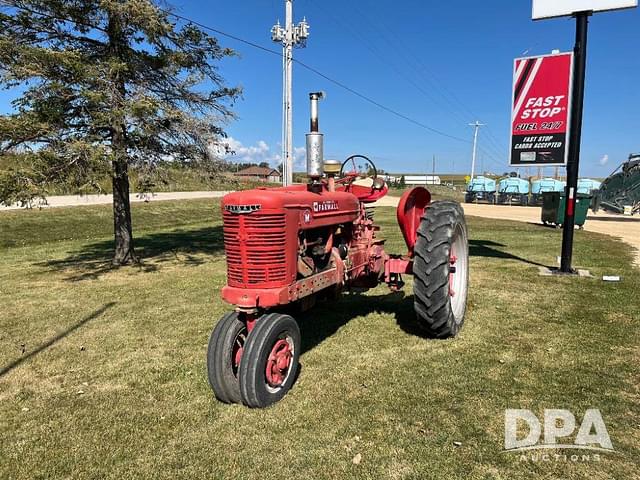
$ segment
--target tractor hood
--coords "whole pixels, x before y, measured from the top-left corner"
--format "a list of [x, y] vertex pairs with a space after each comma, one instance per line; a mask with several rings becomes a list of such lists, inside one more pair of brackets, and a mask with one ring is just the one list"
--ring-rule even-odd
[[310, 228], [326, 224], [348, 222], [352, 221], [357, 217], [360, 207], [357, 197], [350, 193], [342, 192], [329, 192], [325, 190], [319, 193], [315, 193], [308, 190], [306, 185], [296, 185], [288, 187], [267, 188], [263, 187], [255, 189], [230, 193], [223, 197], [222, 206], [223, 213], [244, 214], [261, 211], [271, 213], [283, 213], [293, 210], [303, 211], [304, 224]]

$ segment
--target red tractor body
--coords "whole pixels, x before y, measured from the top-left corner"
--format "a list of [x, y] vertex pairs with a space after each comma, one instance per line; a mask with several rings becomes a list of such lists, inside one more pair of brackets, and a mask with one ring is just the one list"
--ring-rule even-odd
[[[222, 290], [222, 299], [246, 312], [251, 312], [287, 304], [301, 299], [332, 286], [339, 288], [352, 285], [372, 287], [384, 280], [391, 284], [398, 274], [410, 273], [411, 256], [389, 258], [383, 248], [383, 241], [375, 237], [379, 228], [374, 225], [371, 212], [355, 194], [343, 191], [330, 191], [324, 183], [318, 192], [309, 191], [307, 184], [276, 188], [262, 188], [232, 193], [225, 196], [222, 202], [224, 241], [227, 264], [227, 285]], [[417, 226], [430, 198], [429, 192], [422, 188], [415, 188], [405, 195], [398, 210], [398, 219], [410, 253], [413, 248]], [[368, 203], [372, 191], [365, 191]]]
[[[223, 317], [212, 333], [208, 353], [209, 380], [217, 398], [225, 402], [240, 402], [252, 407], [264, 407], [280, 399], [293, 384], [300, 354], [300, 333], [295, 319], [282, 313], [282, 308], [294, 304], [302, 311], [312, 307], [320, 296], [334, 297], [345, 289], [364, 290], [385, 282], [393, 292], [403, 287], [402, 274], [414, 274], [414, 304], [418, 323], [428, 335], [440, 337], [455, 336], [462, 325], [466, 306], [468, 271], [468, 252], [466, 226], [461, 206], [452, 202], [432, 202], [427, 189], [418, 187], [404, 193], [398, 203], [397, 218], [408, 249], [406, 254], [387, 254], [373, 218], [373, 209], [369, 205], [384, 196], [388, 190], [386, 183], [377, 177], [376, 168], [368, 158], [356, 154], [343, 163], [328, 161], [318, 166], [315, 158], [308, 158], [309, 184], [277, 188], [260, 188], [228, 194], [222, 200], [224, 242], [227, 266], [227, 284], [222, 290], [222, 298], [235, 307], [235, 311]], [[317, 132], [312, 132], [307, 151], [316, 150]], [[366, 161], [365, 169], [355, 161]]]

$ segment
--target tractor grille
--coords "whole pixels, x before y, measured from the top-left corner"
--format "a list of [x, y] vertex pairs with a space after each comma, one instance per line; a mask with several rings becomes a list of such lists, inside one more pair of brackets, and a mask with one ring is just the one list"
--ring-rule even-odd
[[228, 285], [236, 287], [251, 287], [264, 286], [273, 282], [286, 283], [287, 279], [286, 270], [286, 254], [285, 215], [257, 213], [247, 214], [235, 214], [225, 211], [223, 219], [224, 242], [227, 262]]

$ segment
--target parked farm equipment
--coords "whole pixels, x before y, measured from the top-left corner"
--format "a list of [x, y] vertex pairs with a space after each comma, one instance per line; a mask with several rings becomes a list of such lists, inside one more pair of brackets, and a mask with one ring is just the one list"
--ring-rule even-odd
[[478, 176], [473, 178], [469, 181], [465, 195], [465, 202], [470, 203], [483, 200], [491, 204], [495, 203], [496, 185], [495, 180], [482, 176]]
[[530, 203], [534, 205], [539, 204], [542, 200], [544, 192], [563, 192], [565, 188], [565, 183], [559, 180], [551, 178], [543, 178], [535, 180], [531, 183], [531, 198]]
[[583, 178], [578, 180], [577, 187], [577, 193], [591, 196], [600, 188], [601, 184], [599, 181], [587, 178]]
[[596, 212], [600, 207], [610, 212], [632, 214], [640, 213], [640, 154], [633, 154], [629, 156], [628, 161], [619, 166], [609, 177], [604, 180], [595, 195], [593, 208]]
[[404, 193], [397, 209], [397, 219], [408, 250], [405, 255], [385, 253], [383, 239], [378, 238], [379, 227], [373, 221], [373, 209], [367, 206], [387, 193], [388, 187], [378, 175], [375, 165], [364, 155], [354, 155], [341, 162], [323, 160], [323, 139], [318, 130], [318, 101], [323, 95], [314, 92], [311, 97], [311, 132], [307, 136], [307, 162], [308, 184], [277, 188], [260, 188], [228, 194], [222, 200], [224, 242], [227, 265], [227, 284], [222, 290], [222, 298], [236, 308], [222, 317], [211, 334], [207, 356], [208, 378], [216, 397], [223, 402], [244, 404], [250, 407], [265, 407], [281, 399], [292, 386], [296, 378], [301, 347], [300, 332], [296, 320], [282, 311], [283, 307], [294, 306], [303, 311], [313, 306], [318, 297], [333, 297], [343, 290], [372, 288], [383, 282], [394, 292], [404, 287], [403, 274], [412, 274], [416, 323], [429, 336], [440, 338], [455, 336], [463, 325], [466, 308], [468, 277], [468, 241], [464, 214], [458, 203], [444, 201], [431, 203], [429, 192], [420, 186]]
[[529, 181], [515, 177], [503, 178], [498, 183], [498, 204], [511, 204], [514, 202], [524, 206], [528, 205], [529, 201]]

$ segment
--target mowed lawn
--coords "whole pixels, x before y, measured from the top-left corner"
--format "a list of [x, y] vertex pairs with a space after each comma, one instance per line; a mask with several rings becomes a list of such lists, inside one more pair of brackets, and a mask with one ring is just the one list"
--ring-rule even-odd
[[[637, 478], [640, 467], [640, 333], [640, 271], [631, 267], [631, 254], [626, 244], [588, 232], [576, 232], [575, 265], [589, 267], [596, 279], [545, 278], [538, 276], [538, 264], [554, 264], [560, 246], [560, 232], [540, 226], [474, 218], [468, 218], [471, 240], [471, 282], [467, 322], [458, 339], [442, 341], [422, 339], [412, 328], [411, 280], [407, 278], [406, 295], [390, 293], [384, 285], [363, 295], [345, 295], [338, 302], [324, 303], [298, 318], [303, 334], [302, 368], [297, 384], [281, 403], [263, 411], [216, 403], [206, 379], [205, 355], [209, 332], [228, 307], [220, 300], [219, 291], [226, 281], [219, 203], [207, 200], [133, 205], [135, 233], [142, 266], [110, 271], [111, 225], [110, 207], [82, 207], [41, 211], [0, 212], [0, 478], [148, 478], [159, 479], [394, 478], [491, 479], [568, 478], [572, 479]], [[617, 453], [601, 453], [599, 461], [524, 462], [516, 453], [504, 453], [504, 409], [526, 407], [541, 417], [544, 409], [567, 408], [580, 420], [588, 408], [599, 408]], [[405, 250], [391, 209], [378, 209], [376, 214], [391, 252]], [[622, 275], [620, 283], [606, 283], [597, 278], [604, 274]]]

